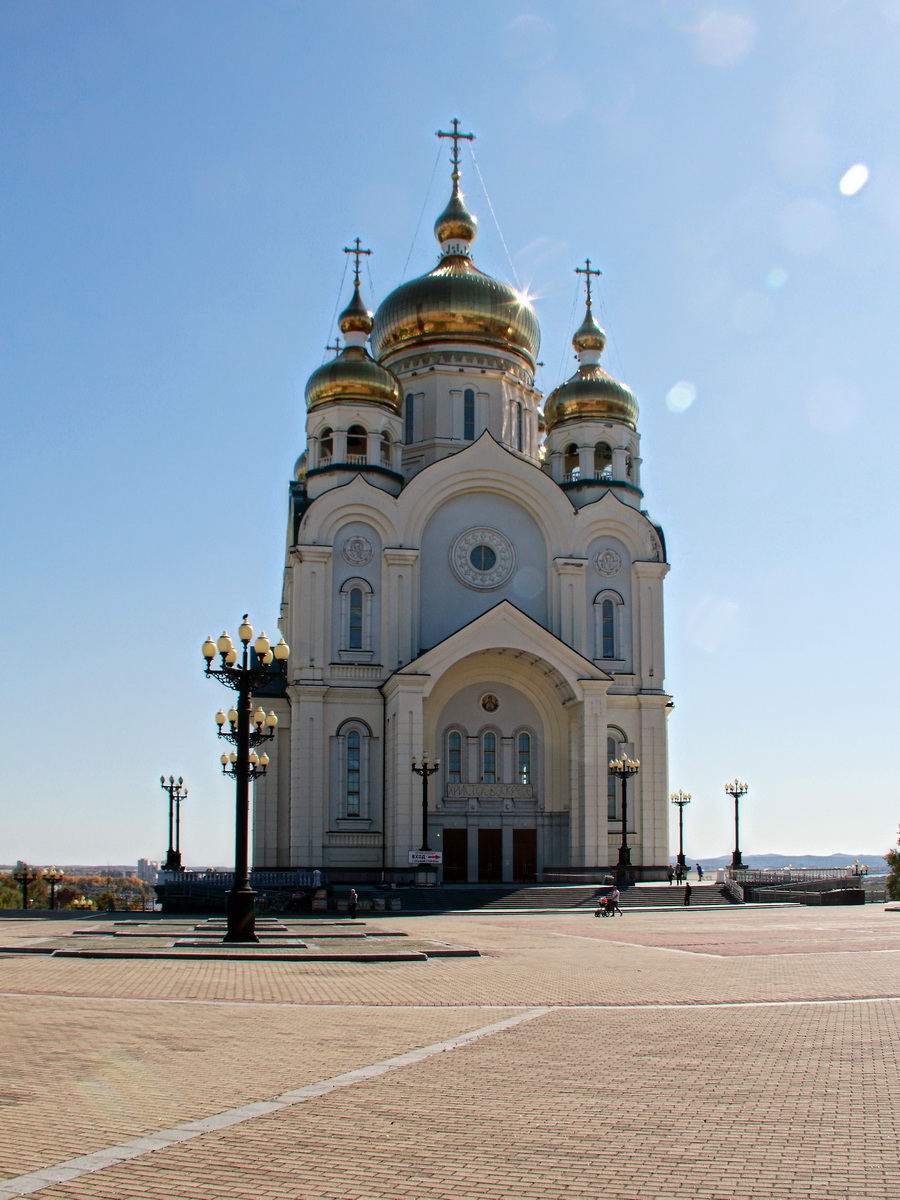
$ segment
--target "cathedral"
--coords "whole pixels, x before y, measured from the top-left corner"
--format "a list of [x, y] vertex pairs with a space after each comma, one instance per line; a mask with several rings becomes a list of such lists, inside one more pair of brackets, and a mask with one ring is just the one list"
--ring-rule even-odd
[[[292, 652], [285, 692], [271, 701], [280, 721], [268, 771], [255, 785], [253, 856], [255, 868], [322, 868], [334, 881], [408, 881], [421, 861], [433, 862], [431, 877], [442, 883], [596, 881], [626, 862], [630, 879], [662, 879], [668, 862], [667, 711], [672, 703], [664, 688], [662, 584], [668, 570], [663, 534], [644, 509], [636, 397], [600, 366], [606, 338], [592, 311], [590, 260], [580, 270], [587, 291], [584, 318], [572, 337], [579, 367], [544, 399], [533, 383], [541, 331], [526, 296], [478, 269], [472, 256], [477, 224], [460, 191], [459, 125], [453, 122], [451, 198], [433, 226], [439, 250], [436, 267], [398, 287], [370, 313], [360, 287], [361, 243], [356, 239], [353, 294], [338, 320], [343, 343], [305, 386], [307, 448], [297, 462], [290, 498], [280, 626]], [[641, 764], [626, 782], [609, 769], [624, 756]]]

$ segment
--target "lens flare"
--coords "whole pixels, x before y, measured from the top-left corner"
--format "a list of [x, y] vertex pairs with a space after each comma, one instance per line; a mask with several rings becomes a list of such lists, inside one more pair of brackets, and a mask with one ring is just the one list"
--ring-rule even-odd
[[869, 168], [860, 162], [850, 167], [839, 180], [839, 190], [842, 195], [849, 196], [855, 195], [865, 186], [869, 178]]
[[695, 386], [691, 381], [681, 380], [671, 387], [665, 397], [666, 406], [672, 412], [678, 414], [685, 412], [695, 401], [697, 397], [697, 391]]

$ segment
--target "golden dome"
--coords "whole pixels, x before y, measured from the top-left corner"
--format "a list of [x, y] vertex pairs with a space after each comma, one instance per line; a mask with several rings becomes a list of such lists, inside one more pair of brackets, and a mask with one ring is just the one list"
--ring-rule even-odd
[[310, 411], [323, 405], [341, 401], [374, 404], [399, 413], [401, 406], [401, 387], [394, 375], [371, 358], [364, 348], [357, 346], [347, 346], [338, 356], [312, 373], [306, 386], [306, 404]]
[[430, 273], [401, 285], [386, 298], [376, 311], [371, 339], [373, 354], [380, 360], [387, 354], [429, 341], [473, 342], [519, 352], [533, 370], [540, 342], [540, 334], [536, 315], [528, 302], [513, 289], [480, 271], [464, 255], [446, 255]]
[[353, 296], [348, 306], [340, 315], [338, 323], [342, 333], [361, 332], [367, 335], [371, 332], [373, 321], [372, 315], [366, 308], [361, 298], [358, 284], [355, 284]]
[[453, 194], [444, 211], [437, 219], [434, 226], [434, 232], [439, 244], [450, 240], [460, 240], [467, 243], [473, 242], [477, 232], [477, 220], [467, 209], [458, 188], [454, 182]]
[[567, 421], [590, 420], [614, 421], [636, 428], [638, 408], [634, 395], [628, 387], [609, 376], [599, 365], [600, 354], [605, 346], [605, 334], [594, 318], [588, 301], [584, 320], [572, 339], [579, 358], [579, 369], [569, 380], [551, 392], [544, 405], [544, 419], [547, 431]]

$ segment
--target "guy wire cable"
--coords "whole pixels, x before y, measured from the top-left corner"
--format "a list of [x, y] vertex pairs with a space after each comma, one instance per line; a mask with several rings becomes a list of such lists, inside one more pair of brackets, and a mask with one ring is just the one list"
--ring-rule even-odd
[[516, 269], [510, 254], [492, 203], [475, 156], [473, 148], [470, 143], [469, 150], [473, 164], [484, 194], [502, 245], [507, 257], [517, 289], [521, 292], [521, 286]]
[[441, 157], [441, 145], [439, 144], [437, 153], [428, 187], [414, 232], [407, 257], [402, 269], [398, 283], [402, 283], [406, 278], [406, 271], [414, 249], [421, 224], [430, 196], [438, 163]]
[[[344, 282], [346, 277], [347, 265], [349, 256], [344, 254], [344, 265], [340, 282], [337, 294], [336, 301], [328, 332], [330, 334], [334, 330], [343, 292]], [[326, 349], [323, 353], [322, 364], [326, 361], [325, 355], [329, 352]], [[325, 341], [329, 341], [327, 335]]]

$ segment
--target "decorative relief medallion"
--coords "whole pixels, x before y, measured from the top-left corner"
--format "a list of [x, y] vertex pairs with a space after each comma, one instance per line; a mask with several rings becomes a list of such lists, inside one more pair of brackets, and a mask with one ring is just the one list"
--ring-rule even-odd
[[607, 549], [596, 553], [594, 560], [594, 564], [599, 574], [608, 577], [614, 576], [620, 571], [622, 564], [621, 556], [613, 550]]
[[364, 536], [353, 536], [346, 539], [342, 547], [342, 555], [346, 562], [354, 566], [360, 566], [369, 562], [372, 557], [373, 551], [372, 545]]
[[481, 706], [485, 712], [492, 713], [496, 711], [499, 707], [499, 700], [494, 694], [485, 694], [481, 700]]
[[457, 578], [468, 587], [480, 590], [493, 590], [505, 584], [513, 574], [517, 562], [513, 545], [505, 535], [488, 527], [476, 527], [465, 531], [456, 538], [450, 549], [450, 566]]

